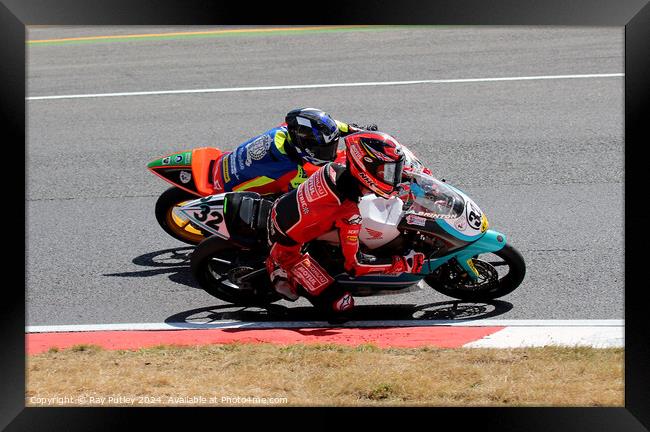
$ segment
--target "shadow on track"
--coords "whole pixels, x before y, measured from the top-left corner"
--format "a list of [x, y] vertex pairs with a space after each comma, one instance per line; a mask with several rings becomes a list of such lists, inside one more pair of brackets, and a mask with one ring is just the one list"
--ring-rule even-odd
[[[167, 318], [164, 322], [170, 325], [185, 328], [217, 328], [235, 324], [240, 327], [227, 329], [229, 331], [236, 331], [247, 328], [247, 322], [251, 326], [255, 326], [265, 322], [296, 324], [306, 323], [316, 321], [324, 321], [324, 319], [314, 307], [293, 307], [289, 308], [278, 304], [271, 304], [264, 307], [247, 307], [231, 305], [219, 305], [189, 310], [175, 314]], [[355, 307], [350, 316], [350, 321], [379, 323], [385, 321], [421, 321], [423, 325], [428, 321], [449, 321], [458, 322], [471, 321], [496, 317], [510, 311], [514, 305], [508, 302], [496, 300], [484, 303], [474, 303], [456, 300], [452, 301], [432, 303], [423, 305], [405, 304], [379, 305], [362, 305]], [[222, 321], [238, 321], [242, 323], [226, 323]]]
[[[351, 313], [350, 320], [359, 322], [408, 321], [446, 321], [461, 322], [492, 318], [512, 310], [513, 304], [498, 300], [482, 303], [477, 303], [454, 300], [420, 305], [412, 304], [358, 305]], [[164, 323], [182, 328], [197, 328], [224, 327], [234, 324], [239, 325], [239, 329], [247, 328], [247, 323], [253, 326], [261, 322], [279, 322], [288, 324], [315, 321], [326, 321], [313, 306], [286, 307], [280, 304], [272, 304], [262, 307], [246, 307], [227, 304], [221, 304], [177, 313], [167, 318]], [[151, 268], [146, 270], [106, 274], [103, 276], [118, 277], [150, 277], [168, 273], [171, 281], [194, 288], [201, 289], [193, 279], [189, 266], [190, 256], [195, 247], [187, 246], [156, 251], [135, 257], [132, 261], [135, 265]], [[237, 321], [238, 323], [226, 323], [222, 321]], [[236, 327], [228, 331], [239, 331]], [[302, 330], [308, 333], [314, 330]]]
[[146, 270], [127, 272], [103, 274], [103, 276], [118, 277], [150, 277], [159, 275], [169, 273], [169, 279], [174, 282], [194, 288], [200, 288], [193, 278], [189, 267], [190, 259], [190, 255], [194, 248], [192, 245], [186, 247], [167, 249], [144, 254], [134, 258], [131, 262], [137, 265], [145, 267], [151, 267], [152, 269]]

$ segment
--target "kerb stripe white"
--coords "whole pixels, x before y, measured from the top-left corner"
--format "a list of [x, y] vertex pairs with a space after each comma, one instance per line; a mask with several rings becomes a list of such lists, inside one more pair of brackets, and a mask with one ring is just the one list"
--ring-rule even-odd
[[507, 327], [501, 330], [476, 341], [465, 344], [464, 347], [473, 348], [510, 348], [556, 346], [566, 346], [570, 347], [585, 346], [596, 348], [615, 348], [624, 347], [624, 327], [618, 326], [598, 327], [594, 326], [570, 327], [552, 327], [540, 326], [538, 327]]
[[[172, 330], [195, 329], [224, 328], [298, 328], [329, 327], [328, 323], [324, 321], [314, 321], [246, 322], [231, 320], [223, 320], [206, 323], [188, 323], [184, 322], [172, 323], [143, 323], [97, 324], [63, 325], [26, 326], [26, 333], [97, 331], [125, 331], [148, 330]], [[486, 320], [397, 320], [375, 321], [351, 321], [341, 325], [347, 327], [408, 327], [433, 326], [484, 327], [556, 327], [560, 328], [575, 327], [624, 327], [624, 320], [607, 320]]]

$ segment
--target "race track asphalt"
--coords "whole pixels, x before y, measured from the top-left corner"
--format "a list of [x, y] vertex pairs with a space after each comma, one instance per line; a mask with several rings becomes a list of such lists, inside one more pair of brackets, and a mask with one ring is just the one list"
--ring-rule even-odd
[[[27, 100], [26, 196], [27, 216], [26, 291], [27, 325], [151, 322], [189, 318], [260, 320], [267, 316], [265, 311], [227, 307], [195, 286], [183, 257], [191, 249], [165, 234], [157, 225], [152, 206], [167, 184], [147, 171], [146, 163], [168, 153], [208, 145], [228, 149], [282, 121], [286, 112], [297, 106], [319, 106], [345, 122], [375, 123], [411, 148], [436, 174], [469, 194], [486, 213], [493, 228], [508, 234], [508, 240], [522, 252], [527, 264], [527, 276], [521, 287], [495, 304], [449, 308], [450, 299], [428, 288], [399, 295], [356, 299], [361, 314], [373, 319], [452, 318], [477, 312], [504, 319], [622, 319], [624, 310], [623, 259], [623, 77], [277, 90], [45, 100]], [[382, 81], [623, 73], [623, 27], [432, 27], [428, 28], [347, 29], [343, 31], [246, 34], [186, 38], [93, 40], [81, 43], [31, 43], [27, 49], [27, 97], [123, 92]], [[29, 40], [99, 35], [193, 31], [189, 28], [120, 28], [41, 27], [28, 29]], [[308, 302], [278, 303], [289, 308], [287, 320], [309, 315]]]

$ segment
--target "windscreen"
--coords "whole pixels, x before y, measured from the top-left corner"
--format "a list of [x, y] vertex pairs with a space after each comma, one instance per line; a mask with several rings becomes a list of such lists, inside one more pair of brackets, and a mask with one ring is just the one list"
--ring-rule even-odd
[[409, 211], [421, 214], [425, 212], [427, 217], [453, 219], [460, 217], [464, 211], [465, 201], [462, 196], [442, 182], [432, 177], [425, 174], [414, 174], [410, 183], [410, 191], [409, 200], [411, 204]]

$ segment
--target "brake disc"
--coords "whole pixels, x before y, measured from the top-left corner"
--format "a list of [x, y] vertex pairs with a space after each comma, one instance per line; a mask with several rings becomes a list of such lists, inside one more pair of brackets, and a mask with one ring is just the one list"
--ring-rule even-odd
[[235, 284], [237, 284], [240, 289], [252, 289], [249, 282], [242, 282], [240, 278], [252, 272], [255, 268], [244, 266], [240, 266], [242, 267], [237, 267], [228, 271], [226, 275], [229, 281]]
[[490, 263], [477, 259], [473, 259], [473, 263], [479, 275], [477, 280], [473, 280], [468, 277], [459, 283], [459, 287], [469, 288], [474, 290], [484, 288], [497, 282], [499, 276], [497, 271]]

